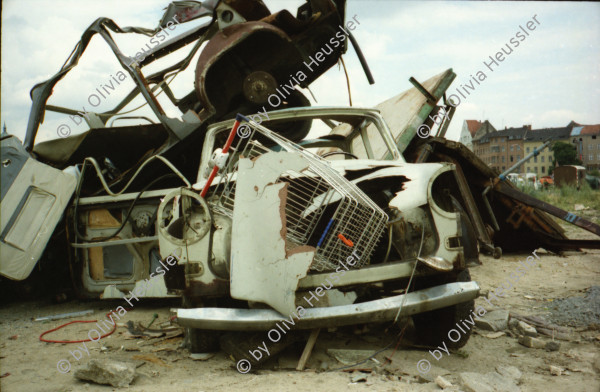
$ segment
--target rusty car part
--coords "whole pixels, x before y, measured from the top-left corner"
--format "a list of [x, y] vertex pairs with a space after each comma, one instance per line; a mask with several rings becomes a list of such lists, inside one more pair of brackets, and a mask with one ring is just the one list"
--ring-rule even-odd
[[[392, 321], [400, 309], [402, 316], [409, 316], [415, 314], [434, 310], [475, 299], [478, 295], [480, 289], [476, 282], [455, 282], [416, 291], [401, 295], [355, 304], [321, 308], [307, 308], [304, 315], [296, 320], [295, 328], [302, 329], [308, 329], [324, 327], [332, 327], [364, 323]], [[274, 310], [268, 309], [208, 308], [197, 308], [195, 309], [177, 309], [177, 320], [180, 325], [188, 327], [212, 330], [267, 330], [274, 327], [282, 318], [281, 314]]]
[[[458, 161], [442, 154], [437, 154], [446, 161], [455, 164], [456, 169], [455, 174], [458, 187], [463, 200], [465, 209], [468, 214], [470, 219], [477, 234], [478, 241], [482, 247], [496, 258], [501, 258], [501, 248], [495, 247], [491, 239], [479, 212], [476, 204], [461, 166]], [[434, 150], [430, 145], [426, 145], [429, 149]]]
[[[545, 212], [557, 217], [565, 221], [597, 235], [600, 236], [600, 225], [593, 223], [582, 217], [566, 211], [528, 195], [510, 186], [505, 182], [496, 180], [493, 189], [497, 192], [514, 199], [524, 204]], [[600, 248], [600, 240], [597, 246]]]
[[[435, 137], [426, 138], [419, 140], [408, 149], [407, 159], [416, 159], [423, 144], [430, 145], [435, 152], [429, 157], [428, 161], [445, 161], [450, 160], [460, 166], [465, 178], [469, 179], [468, 186], [474, 199], [478, 214], [486, 227], [494, 226], [495, 220], [498, 226], [493, 231], [493, 237], [494, 247], [500, 247], [503, 252], [526, 251], [534, 247], [543, 247], [558, 254], [563, 250], [580, 248], [600, 248], [600, 241], [583, 241], [569, 240], [564, 233], [563, 229], [546, 214], [548, 212], [570, 223], [577, 222], [579, 226], [594, 233], [598, 233], [598, 226], [581, 218], [518, 191], [513, 184], [500, 180], [497, 174], [473, 153], [460, 143]], [[487, 193], [490, 212], [486, 206], [486, 198], [481, 195], [491, 184], [495, 184]], [[462, 203], [467, 204], [459, 195], [455, 195]], [[516, 229], [513, 223], [519, 222]], [[533, 209], [524, 209], [528, 205]]]
[[[205, 17], [210, 20], [153, 47], [139, 59], [125, 55], [117, 46], [110, 33], [135, 33], [152, 37], [160, 30], [135, 27], [119, 27], [112, 19], [98, 18], [84, 33], [67, 61], [59, 72], [46, 81], [33, 87], [31, 94], [33, 100], [24, 146], [38, 155], [38, 159], [61, 168], [79, 158], [93, 156], [95, 143], [87, 143], [88, 137], [94, 138], [96, 128], [101, 128], [102, 144], [113, 143], [126, 147], [130, 145], [120, 128], [107, 128], [106, 124], [116, 116], [124, 114], [125, 107], [141, 95], [161, 124], [144, 126], [159, 135], [144, 151], [137, 154], [122, 154], [119, 176], [112, 180], [112, 184], [127, 181], [136, 167], [148, 156], [162, 154], [182, 170], [187, 178], [194, 178], [199, 161], [197, 151], [189, 146], [201, 144], [207, 123], [225, 118], [235, 112], [255, 113], [258, 96], [244, 94], [245, 75], [255, 79], [255, 72], [264, 72], [272, 76], [265, 91], [271, 91], [274, 79], [277, 87], [290, 81], [290, 76], [306, 69], [303, 63], [338, 33], [345, 17], [345, 0], [311, 0], [299, 8], [297, 18], [285, 10], [272, 15], [260, 0], [222, 1], [208, 0], [204, 2], [174, 2], [169, 6], [159, 24], [163, 27], [172, 16], [182, 23]], [[87, 112], [84, 119], [91, 129], [82, 134], [35, 145], [38, 129], [46, 111], [78, 116], [78, 110], [46, 104], [57, 83], [77, 65], [92, 37], [98, 34], [103, 38], [122, 67], [135, 83], [135, 87], [114, 108], [102, 113]], [[197, 66], [196, 88], [178, 100], [168, 84], [180, 72], [188, 68], [195, 54], [202, 49]], [[334, 65], [347, 47], [345, 36], [340, 45], [300, 81], [291, 83], [300, 87], [306, 87]], [[184, 58], [147, 76], [142, 73], [143, 68], [179, 49], [189, 50]], [[182, 113], [181, 119], [168, 117], [156, 97], [162, 92]], [[301, 139], [310, 128], [310, 124], [300, 124], [293, 130], [283, 124], [279, 130], [295, 141]], [[283, 107], [311, 105], [302, 93], [294, 88]], [[92, 181], [84, 194], [93, 194], [99, 190]], [[151, 177], [144, 177], [132, 187], [137, 190]], [[259, 39], [270, 40], [277, 46], [270, 47]], [[254, 82], [249, 84], [251, 89], [263, 89]], [[162, 168], [154, 166], [159, 175]], [[215, 85], [219, 92], [213, 95]], [[234, 68], [225, 68], [228, 63]]]

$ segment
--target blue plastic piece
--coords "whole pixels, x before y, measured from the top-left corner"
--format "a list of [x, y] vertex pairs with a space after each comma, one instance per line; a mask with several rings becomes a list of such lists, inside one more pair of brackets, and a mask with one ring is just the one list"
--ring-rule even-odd
[[250, 119], [240, 113], [237, 113], [236, 116], [236, 121], [244, 121], [249, 122], [250, 120]]
[[332, 217], [329, 222], [325, 229], [325, 230], [320, 238], [320, 239], [317, 245], [317, 248], [320, 247], [325, 238], [325, 237], [329, 230], [334, 220]]

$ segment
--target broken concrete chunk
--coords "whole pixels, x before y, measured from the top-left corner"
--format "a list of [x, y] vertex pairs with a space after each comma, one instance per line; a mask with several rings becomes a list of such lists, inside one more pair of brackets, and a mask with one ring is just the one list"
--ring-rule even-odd
[[560, 376], [562, 373], [563, 369], [559, 367], [551, 365], [550, 366], [550, 371], [551, 375], [558, 376]]
[[359, 362], [363, 361], [371, 356], [375, 352], [371, 350], [358, 350], [336, 349], [328, 349], [327, 354], [331, 356], [337, 360], [341, 363], [345, 365], [352, 365]]
[[518, 319], [514, 318], [510, 318], [508, 325], [510, 329], [514, 330], [518, 330], [519, 322], [520, 322]]
[[441, 376], [437, 376], [435, 379], [435, 383], [441, 388], [444, 389], [449, 388], [453, 386], [452, 383], [447, 380]]
[[367, 375], [359, 371], [356, 371], [352, 373], [351, 378], [351, 382], [355, 383], [360, 382], [367, 382]]
[[545, 348], [546, 344], [545, 342], [540, 339], [528, 336], [520, 336], [518, 340], [519, 343], [526, 347], [540, 349]]
[[507, 334], [506, 333], [502, 331], [497, 331], [499, 332], [494, 332], [486, 334], [482, 334], [482, 336], [483, 336], [490, 339], [495, 339], [503, 336]]
[[500, 374], [496, 372], [491, 372], [484, 375], [487, 377], [487, 381], [494, 389], [494, 391], [519, 392], [522, 390], [516, 385], [515, 380], [511, 377], [507, 377]]
[[488, 384], [484, 375], [476, 373], [466, 372], [464, 373], [460, 373], [460, 383], [464, 386], [465, 391], [470, 392], [494, 392], [494, 389]]
[[198, 360], [203, 361], [210, 359], [215, 356], [215, 353], [192, 353], [191, 355], [190, 353], [190, 358], [194, 360]]
[[117, 361], [105, 359], [101, 360], [91, 359], [85, 366], [79, 369], [74, 373], [74, 377], [81, 380], [91, 381], [100, 384], [110, 385], [114, 387], [127, 387], [133, 380], [135, 376], [135, 366], [131, 363]]
[[560, 342], [554, 341], [550, 341], [546, 343], [545, 348], [546, 351], [559, 351], [560, 347]]
[[501, 375], [505, 377], [507, 377], [511, 379], [517, 384], [519, 384], [522, 378], [522, 373], [518, 368], [514, 366], [509, 366], [500, 365], [496, 366], [496, 371]]
[[509, 312], [501, 309], [502, 310], [496, 310], [486, 313], [484, 316], [476, 318], [475, 322], [477, 327], [481, 329], [493, 331], [502, 331], [506, 329], [508, 325]]
[[537, 335], [537, 330], [532, 326], [522, 321], [520, 321], [519, 320], [517, 329], [524, 335], [527, 336], [536, 337]]
[[467, 392], [494, 392], [498, 391], [509, 392], [520, 392], [521, 390], [515, 383], [512, 377], [506, 377], [496, 372], [492, 372], [485, 374], [466, 372], [460, 374], [460, 381]]

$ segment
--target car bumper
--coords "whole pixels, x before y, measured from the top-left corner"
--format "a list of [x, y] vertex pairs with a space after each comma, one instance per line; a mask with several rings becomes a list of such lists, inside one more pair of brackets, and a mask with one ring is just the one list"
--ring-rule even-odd
[[[400, 316], [408, 316], [450, 306], [475, 299], [479, 295], [480, 288], [476, 282], [455, 282], [441, 285], [401, 295], [386, 298], [362, 303], [331, 307], [313, 308], [307, 308], [303, 316], [299, 318], [293, 315], [288, 315], [288, 320], [292, 317], [295, 322], [295, 328], [306, 329], [341, 326], [364, 323], [389, 321], [394, 320], [400, 308]], [[274, 310], [268, 309], [203, 308], [176, 309], [178, 323], [182, 326], [210, 330], [267, 330], [275, 327], [276, 323], [284, 319], [281, 314]]]

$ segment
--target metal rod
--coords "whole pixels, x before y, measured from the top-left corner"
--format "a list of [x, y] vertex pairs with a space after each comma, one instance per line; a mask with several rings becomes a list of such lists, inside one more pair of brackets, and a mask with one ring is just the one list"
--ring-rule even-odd
[[358, 43], [350, 31], [347, 31], [348, 36], [357, 55], [363, 69], [368, 80], [369, 84], [373, 85], [375, 82], [365, 58], [362, 52]]
[[409, 79], [409, 83], [410, 81], [414, 86], [418, 90], [427, 98], [428, 103], [432, 105], [436, 105], [437, 99], [419, 83], [415, 78], [411, 76]]

